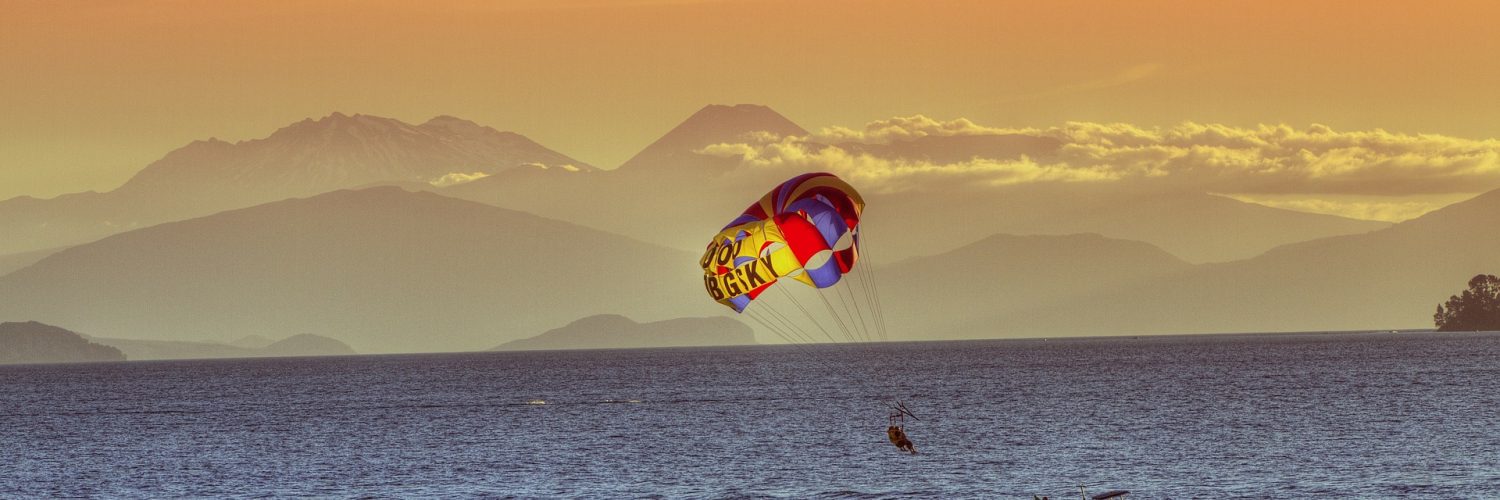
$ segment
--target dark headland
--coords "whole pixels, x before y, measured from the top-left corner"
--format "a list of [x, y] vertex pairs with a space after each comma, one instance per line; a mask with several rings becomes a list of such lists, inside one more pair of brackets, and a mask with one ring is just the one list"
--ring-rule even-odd
[[91, 342], [77, 333], [61, 328], [33, 321], [0, 323], [0, 364], [98, 362], [123, 361], [127, 358], [119, 349]]

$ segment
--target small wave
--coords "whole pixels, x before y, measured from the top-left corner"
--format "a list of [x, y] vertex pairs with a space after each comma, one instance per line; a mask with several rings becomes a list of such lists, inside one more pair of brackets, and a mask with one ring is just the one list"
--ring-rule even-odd
[[533, 400], [527, 401], [526, 405], [545, 405], [548, 403], [544, 400], [539, 399], [535, 399]]
[[836, 490], [830, 491], [820, 492], [814, 495], [818, 498], [847, 499], [866, 499], [883, 498], [887, 495], [853, 490]]

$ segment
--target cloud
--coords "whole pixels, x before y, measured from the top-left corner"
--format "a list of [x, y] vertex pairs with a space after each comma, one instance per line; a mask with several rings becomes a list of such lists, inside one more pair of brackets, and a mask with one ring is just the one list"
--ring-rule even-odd
[[431, 180], [427, 182], [436, 187], [445, 187], [475, 181], [489, 176], [489, 174], [482, 172], [465, 173], [459, 172], [453, 172]]
[[521, 164], [520, 167], [532, 168], [540, 170], [547, 170], [555, 168], [571, 172], [578, 172], [582, 170], [578, 167], [571, 164], [553, 165], [551, 166], [536, 162]]
[[1394, 134], [1383, 130], [1339, 132], [1318, 124], [1299, 130], [1286, 125], [1263, 125], [1253, 128], [1187, 123], [1164, 129], [1148, 129], [1119, 124], [1070, 123], [1062, 127], [1033, 132], [1063, 140], [1057, 160], [1070, 165], [1107, 165], [1113, 169], [1164, 179], [1164, 184], [1222, 192], [1271, 194], [1308, 193], [1387, 195], [1469, 193], [1500, 187], [1500, 140], [1474, 140], [1435, 135]]
[[1099, 167], [1073, 167], [1061, 164], [1043, 164], [1026, 157], [1010, 160], [975, 158], [969, 161], [943, 164], [878, 157], [872, 154], [852, 152], [839, 147], [810, 143], [799, 137], [787, 137], [776, 141], [757, 144], [738, 143], [712, 145], [697, 152], [710, 155], [741, 158], [742, 164], [758, 170], [832, 171], [867, 189], [884, 192], [948, 185], [998, 186], [1040, 182], [1090, 182], [1118, 180], [1118, 174]]
[[830, 127], [822, 129], [810, 138], [814, 141], [831, 144], [846, 143], [887, 144], [893, 141], [906, 140], [932, 136], [981, 135], [998, 135], [1018, 132], [1018, 130], [983, 127], [961, 117], [951, 121], [940, 121], [920, 115], [906, 117], [897, 117], [871, 122], [865, 126], [863, 130], [855, 130], [843, 127]]
[[[858, 130], [834, 126], [805, 137], [756, 136], [737, 143], [718, 144], [702, 149], [705, 154], [742, 158], [748, 167], [834, 171], [886, 191], [940, 187], [977, 187], [1042, 182], [1121, 182], [1141, 184], [1160, 189], [1250, 195], [1337, 195], [1394, 196], [1475, 193], [1500, 187], [1500, 139], [1475, 140], [1428, 134], [1402, 134], [1379, 130], [1341, 132], [1320, 124], [1298, 129], [1285, 124], [1244, 127], [1189, 122], [1170, 127], [1145, 127], [1120, 123], [1071, 122], [1057, 127], [1014, 129], [986, 127], [965, 119], [942, 121], [919, 115], [875, 121]], [[953, 136], [1024, 136], [1054, 139], [1059, 146], [1043, 155], [1031, 150], [999, 155], [994, 148], [944, 155], [967, 160], [943, 163], [879, 154], [881, 150], [850, 145], [917, 143], [929, 138]]]

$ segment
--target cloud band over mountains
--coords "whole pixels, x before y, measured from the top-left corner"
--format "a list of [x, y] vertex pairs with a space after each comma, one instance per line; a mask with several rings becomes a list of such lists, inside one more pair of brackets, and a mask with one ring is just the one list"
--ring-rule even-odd
[[[743, 142], [718, 144], [702, 149], [702, 153], [721, 156], [741, 156], [750, 167], [833, 171], [879, 191], [918, 189], [969, 188], [1040, 182], [1133, 182], [1161, 189], [1224, 193], [1253, 201], [1259, 197], [1312, 211], [1393, 220], [1416, 215], [1441, 205], [1407, 199], [1382, 201], [1352, 200], [1348, 197], [1428, 197], [1480, 192], [1500, 186], [1500, 139], [1476, 140], [1429, 134], [1401, 134], [1383, 130], [1341, 131], [1315, 124], [1301, 129], [1282, 124], [1249, 128], [1189, 122], [1161, 129], [1118, 123], [1070, 122], [1054, 128], [989, 128], [962, 118], [945, 122], [919, 115], [871, 122], [861, 130], [832, 126], [806, 137], [752, 136]], [[1025, 136], [1055, 139], [1060, 146], [1046, 154], [1019, 154], [1009, 158], [974, 156], [958, 162], [935, 162], [919, 158], [895, 158], [862, 151], [858, 145], [884, 145], [953, 136]], [[1286, 196], [1303, 196], [1301, 202], [1288, 202]]]
[[[1001, 184], [1030, 181], [1094, 181], [1150, 179], [1197, 190], [1254, 194], [1327, 194], [1396, 196], [1426, 194], [1473, 193], [1500, 186], [1500, 139], [1475, 140], [1428, 134], [1408, 135], [1381, 130], [1342, 132], [1317, 124], [1300, 130], [1287, 125], [1263, 125], [1251, 128], [1189, 122], [1167, 128], [1147, 128], [1126, 124], [1071, 122], [1059, 127], [1014, 129], [985, 127], [964, 119], [940, 121], [919, 115], [872, 122], [861, 131], [832, 126], [808, 137], [757, 137], [744, 143], [713, 145], [703, 152], [718, 155], [744, 155], [748, 164], [762, 166], [824, 166], [871, 181], [896, 180], [906, 186], [923, 176], [971, 179], [980, 183]], [[937, 136], [1012, 134], [1054, 138], [1063, 143], [1053, 157], [1002, 159], [976, 157], [964, 162], [943, 164], [860, 155], [830, 144], [885, 144]]]

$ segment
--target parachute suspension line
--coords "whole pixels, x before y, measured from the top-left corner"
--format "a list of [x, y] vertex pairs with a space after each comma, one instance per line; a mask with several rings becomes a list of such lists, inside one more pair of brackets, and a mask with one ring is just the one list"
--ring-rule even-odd
[[870, 265], [860, 266], [861, 281], [865, 283], [868, 295], [873, 300], [873, 308], [880, 335], [883, 341], [889, 341], [888, 326], [884, 314], [884, 307], [879, 292], [879, 284], [873, 266], [874, 259], [869, 254], [867, 250], [868, 238], [866, 229], [862, 226], [859, 231], [863, 244], [858, 246], [859, 255]]
[[875, 336], [882, 341], [888, 341], [882, 319], [882, 313], [877, 306], [874, 289], [872, 285], [871, 272], [868, 268], [870, 264], [865, 249], [861, 246], [857, 249], [864, 265], [856, 265], [857, 269], [855, 273], [860, 288], [867, 307], [872, 317], [871, 319], [875, 326]]
[[859, 326], [860, 326], [855, 317], [855, 313], [844, 296], [844, 290], [850, 287], [848, 285], [835, 287], [833, 293], [839, 301], [837, 305], [842, 318], [847, 318], [848, 327], [854, 342], [863, 342]]
[[[841, 373], [841, 370], [834, 366], [814, 351], [810, 344], [805, 344], [796, 340], [788, 332], [784, 332], [777, 326], [762, 316], [765, 311], [754, 311], [750, 308], [742, 311], [742, 315], [748, 316], [766, 329], [779, 337], [805, 358], [823, 366], [831, 374]], [[782, 379], [783, 389], [788, 393], [794, 392], [794, 387], [790, 381]], [[862, 380], [855, 379], [862, 384]], [[766, 308], [766, 312], [772, 309]]]
[[827, 362], [817, 357], [811, 350], [811, 345], [816, 343], [799, 328], [792, 324], [778, 325], [771, 319], [781, 314], [765, 304], [761, 304], [756, 308], [747, 308], [742, 313], [776, 335], [787, 343], [816, 361], [836, 372], [837, 370]]
[[[871, 344], [874, 337], [889, 338], [870, 270], [844, 267], [829, 270], [827, 261], [820, 261], [818, 269], [808, 270], [804, 258], [850, 244], [848, 231], [853, 231], [854, 244], [839, 250], [852, 249], [854, 253], [834, 255], [851, 257], [849, 265], [861, 257], [859, 219], [866, 204], [854, 188], [832, 174], [815, 172], [799, 175], [775, 187], [721, 229], [706, 248], [701, 264], [710, 297], [748, 316], [763, 330], [800, 350], [808, 351], [808, 359], [821, 364], [838, 379], [854, 379], [852, 384], [884, 404], [900, 392], [881, 381], [880, 369], [868, 374], [858, 368], [877, 369], [892, 354]], [[779, 277], [774, 271], [836, 273], [817, 279], [853, 279], [859, 283], [843, 284], [851, 290], [833, 290], [842, 309], [836, 308], [822, 289], [787, 288], [789, 283], [772, 285], [812, 323], [798, 320], [773, 297], [744, 297], [748, 283], [772, 284]], [[817, 293], [832, 320], [813, 314], [804, 293]], [[851, 363], [832, 363], [825, 350], [842, 351]], [[736, 276], [724, 276], [728, 262], [743, 262], [744, 266], [735, 266]], [[844, 340], [840, 340], [824, 322], [835, 322]], [[831, 345], [816, 347], [819, 332]], [[759, 255], [776, 243], [781, 244], [767, 255]], [[867, 351], [866, 355], [854, 356], [854, 349]], [[827, 241], [833, 232], [839, 233], [835, 241]], [[794, 280], [812, 284], [809, 277]], [[793, 221], [792, 226], [782, 227], [784, 221]], [[783, 218], [795, 213], [801, 217]], [[764, 268], [752, 262], [765, 262]]]
[[[852, 307], [853, 317], [857, 317], [859, 326], [858, 331], [862, 338], [862, 342], [870, 342], [873, 340], [869, 326], [866, 319], [866, 315], [859, 306], [859, 302], [853, 286], [845, 286], [839, 291], [840, 299], [846, 301], [846, 307]], [[851, 325], [854, 320], [851, 319]]]
[[[868, 344], [857, 341], [850, 330], [846, 328], [842, 331], [847, 342], [841, 342], [824, 327], [824, 322], [802, 305], [802, 301], [793, 296], [786, 288], [776, 287], [780, 289], [785, 300], [794, 305], [828, 340], [831, 348], [851, 357], [856, 353], [852, 349], [859, 348], [867, 354], [872, 349]], [[856, 379], [864, 390], [881, 397], [881, 391], [875, 389], [860, 377]], [[835, 322], [841, 322], [840, 317], [823, 295], [819, 292], [819, 297], [829, 306], [828, 310]], [[782, 314], [777, 307], [768, 307], [763, 310], [777, 316]], [[799, 322], [794, 322], [782, 315], [781, 318], [786, 324], [793, 325]], [[770, 305], [772, 301], [762, 301], [766, 305]], [[829, 363], [829, 368], [839, 372]], [[814, 294], [820, 289], [814, 288]]]
[[847, 290], [848, 299], [853, 305], [854, 309], [858, 315], [863, 334], [866, 342], [875, 342], [878, 337], [878, 325], [875, 321], [873, 303], [869, 300], [868, 289], [862, 275], [864, 266], [856, 265], [856, 269], [846, 276], [851, 282]]
[[[872, 359], [881, 358], [874, 351], [874, 346], [867, 343], [856, 342], [840, 342], [823, 323], [827, 321], [815, 315], [785, 287], [773, 287], [781, 290], [782, 298], [793, 305], [830, 343], [829, 348], [841, 353], [845, 356], [853, 357], [857, 352], [863, 352]], [[790, 330], [803, 331], [798, 325], [804, 322], [791, 320], [779, 310], [780, 305], [771, 300], [760, 300], [744, 311], [747, 312], [758, 307], [760, 312], [780, 319]], [[852, 378], [863, 391], [873, 396], [883, 408], [887, 408], [897, 400], [881, 387], [872, 386], [870, 381], [858, 376]], [[810, 346], [798, 346], [812, 358], [834, 373], [843, 373], [848, 367], [840, 368], [813, 352]], [[819, 289], [810, 287], [813, 293], [817, 293], [835, 322], [842, 326], [841, 316], [833, 305]], [[853, 340], [852, 335], [847, 327], [841, 331], [847, 340]], [[808, 334], [806, 338], [810, 340], [815, 336]], [[814, 341], [809, 344], [821, 343]]]
[[854, 335], [843, 319], [838, 313], [821, 289], [817, 289], [816, 294], [822, 301], [830, 314], [833, 315], [836, 322], [839, 326], [846, 339], [850, 342], [857, 342]]
[[830, 343], [839, 343], [832, 334], [798, 301], [783, 287], [774, 287], [779, 289], [790, 303], [794, 304], [809, 320], [821, 330]]
[[809, 345], [788, 330], [784, 330], [782, 326], [778, 326], [774, 322], [763, 316], [764, 311], [752, 311], [748, 309], [742, 313], [751, 318], [768, 330], [774, 333], [789, 345], [806, 354], [811, 354]]
[[778, 327], [769, 323], [764, 319], [760, 317], [758, 313], [753, 313], [747, 309], [745, 315], [758, 323], [764, 328], [779, 337], [785, 342], [789, 344], [797, 344], [789, 336]]
[[767, 302], [760, 312], [767, 315], [769, 320], [779, 324], [789, 331], [796, 333], [796, 337], [798, 341], [810, 344], [816, 343], [816, 339], [808, 331], [797, 324], [787, 319], [776, 307], [772, 307], [771, 303]]
[[[801, 332], [801, 329], [791, 322], [767, 301], [759, 301], [741, 312], [791, 345], [809, 359], [821, 365], [832, 374], [847, 373], [847, 367], [841, 368], [833, 364], [815, 351], [813, 346], [820, 343], [812, 340], [811, 336], [802, 332], [805, 336], [800, 339], [808, 341], [804, 343], [792, 332]], [[878, 402], [884, 407], [889, 407], [894, 399], [883, 394], [883, 391], [871, 386], [870, 382], [860, 377], [851, 378], [864, 392], [877, 396]], [[828, 344], [828, 348], [838, 351], [847, 356], [851, 355], [851, 346], [838, 342], [824, 329], [825, 334], [832, 343]], [[809, 314], [809, 318], [819, 329], [823, 329], [819, 321]], [[801, 309], [800, 304], [788, 293], [786, 298]], [[771, 319], [779, 317], [786, 326], [779, 326]], [[804, 314], [809, 313], [803, 308]]]
[[888, 340], [883, 322], [883, 312], [878, 307], [870, 277], [871, 271], [867, 270], [868, 262], [865, 266], [860, 266], [860, 270], [856, 272], [861, 289], [867, 308], [872, 316], [871, 321], [874, 325], [874, 336], [883, 342]]
[[[775, 307], [768, 307], [764, 310], [782, 324], [801, 333], [801, 339], [810, 344], [819, 342], [812, 333], [801, 327], [795, 322], [791, 321], [788, 317]], [[814, 325], [821, 330], [822, 326], [814, 322]]]
[[[774, 301], [758, 301], [759, 307], [749, 307], [745, 311], [757, 310], [756, 314], [762, 315], [764, 321], [774, 325], [779, 325], [792, 341], [807, 344], [815, 344], [819, 342], [810, 331], [797, 322], [792, 321], [775, 305]], [[787, 293], [787, 300], [797, 307], [802, 307]], [[827, 333], [814, 318], [813, 325], [824, 332], [826, 337]]]

